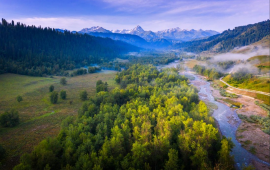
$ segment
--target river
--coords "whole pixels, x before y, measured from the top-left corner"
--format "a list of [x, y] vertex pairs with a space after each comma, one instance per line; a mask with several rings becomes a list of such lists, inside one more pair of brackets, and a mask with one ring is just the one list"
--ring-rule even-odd
[[[215, 100], [212, 94], [210, 86], [210, 83], [206, 81], [198, 76], [194, 74], [187, 69], [184, 73], [184, 74], [195, 77], [193, 78], [195, 79], [191, 81], [191, 85], [193, 81], [199, 81], [204, 82], [198, 87], [200, 87], [199, 96], [201, 100], [206, 100], [214, 104], [219, 108], [215, 110], [214, 110], [213, 116], [218, 123], [219, 127], [220, 132], [221, 131], [222, 135], [226, 137], [231, 139], [235, 146], [230, 154], [234, 156], [234, 160], [236, 164], [237, 169], [242, 169], [243, 164], [244, 165], [248, 165], [250, 164], [252, 160], [262, 163], [268, 166], [270, 166], [270, 164], [260, 159], [256, 156], [252, 154], [242, 147], [240, 143], [237, 141], [236, 137], [236, 133], [237, 129], [241, 123], [241, 118], [240, 120], [235, 110], [233, 110], [229, 107], [226, 105]], [[160, 67], [165, 68], [176, 67], [179, 63], [180, 62], [174, 62], [167, 65]], [[229, 124], [229, 121], [228, 117], [232, 118], [234, 123]]]

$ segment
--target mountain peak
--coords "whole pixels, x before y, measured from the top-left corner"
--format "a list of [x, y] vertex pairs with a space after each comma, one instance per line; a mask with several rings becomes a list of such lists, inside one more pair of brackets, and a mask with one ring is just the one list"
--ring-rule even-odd
[[94, 32], [109, 33], [111, 33], [111, 31], [107, 30], [102, 27], [98, 26], [94, 26], [90, 28], [85, 28], [80, 31], [81, 32], [85, 33]]
[[144, 32], [144, 31], [141, 26], [137, 25], [136, 27], [131, 30], [131, 31]]

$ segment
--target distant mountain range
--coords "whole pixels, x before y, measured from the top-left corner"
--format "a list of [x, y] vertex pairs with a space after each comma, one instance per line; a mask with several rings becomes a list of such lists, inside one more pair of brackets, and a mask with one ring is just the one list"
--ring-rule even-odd
[[[121, 30], [108, 30], [102, 27], [96, 26], [89, 28], [85, 28], [78, 32], [78, 33], [87, 34], [98, 37], [109, 38], [113, 39], [114, 40], [120, 40], [131, 44], [134, 45], [145, 48], [164, 48], [170, 46], [175, 43], [192, 40], [193, 39], [206, 38], [206, 37], [214, 35], [219, 34], [218, 32], [211, 30], [198, 30], [190, 29], [192, 30], [182, 29], [178, 28], [180, 27], [160, 31], [156, 32], [150, 31], [146, 31], [139, 25], [134, 28], [130, 30], [125, 29]], [[62, 32], [65, 30], [59, 30], [58, 31]]]
[[151, 31], [146, 31], [139, 25], [134, 28], [130, 30], [125, 29], [121, 30], [109, 30], [105, 29], [102, 27], [97, 26], [89, 28], [85, 28], [78, 32], [83, 33], [87, 33], [87, 34], [95, 32], [104, 33], [109, 33], [128, 34], [135, 35], [139, 36], [147, 41], [151, 41], [154, 39], [166, 39], [171, 42], [173, 41], [171, 40], [178, 41], [189, 41], [189, 40], [201, 38], [219, 34], [219, 32], [211, 30], [201, 30], [203, 29], [197, 30], [192, 29], [190, 30], [184, 29], [180, 29], [179, 27], [155, 32]]
[[253, 24], [248, 24], [250, 25], [236, 27], [232, 30], [229, 29], [225, 31], [220, 34], [209, 37], [204, 39], [185, 42], [179, 43], [174, 45], [174, 48], [181, 49], [186, 51], [195, 52], [209, 51], [216, 52], [226, 52], [235, 48], [235, 47], [239, 47], [248, 45], [257, 42], [261, 40], [270, 34], [270, 20], [266, 20], [268, 21], [265, 21]]

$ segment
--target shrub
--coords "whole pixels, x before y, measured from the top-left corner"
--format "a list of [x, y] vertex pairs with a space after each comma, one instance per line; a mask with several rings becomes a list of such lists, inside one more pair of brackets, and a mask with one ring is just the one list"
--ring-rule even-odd
[[88, 94], [87, 94], [86, 90], [85, 90], [81, 92], [80, 95], [80, 99], [83, 101], [87, 100], [87, 98]]
[[6, 152], [4, 148], [3, 149], [2, 145], [0, 145], [0, 161], [5, 158], [6, 154]]
[[52, 104], [56, 104], [58, 100], [58, 92], [54, 91], [50, 94], [50, 100]]
[[61, 99], [66, 99], [66, 98], [67, 94], [66, 96], [66, 92], [67, 91], [61, 90], [60, 95]]
[[49, 92], [53, 92], [54, 90], [54, 86], [52, 84], [49, 88]]
[[60, 84], [64, 85], [68, 84], [67, 83], [66, 77], [65, 79], [64, 77], [60, 79]]
[[22, 96], [18, 95], [16, 99], [17, 99], [18, 102], [24, 101], [23, 100]]
[[7, 111], [0, 116], [0, 124], [4, 127], [13, 127], [17, 125], [18, 123], [19, 125], [19, 116], [18, 111], [17, 111], [14, 109], [12, 109], [12, 110], [8, 112], [9, 111]]

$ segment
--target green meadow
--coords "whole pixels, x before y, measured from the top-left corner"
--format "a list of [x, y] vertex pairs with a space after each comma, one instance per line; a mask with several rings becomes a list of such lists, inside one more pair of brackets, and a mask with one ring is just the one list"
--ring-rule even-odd
[[[67, 77], [67, 85], [61, 85], [60, 82], [61, 77], [56, 76], [51, 78], [43, 77], [33, 77], [14, 74], [4, 74], [0, 75], [0, 114], [4, 113], [7, 110], [14, 108], [19, 111], [20, 123], [18, 126], [11, 128], [4, 128], [0, 127], [0, 142], [6, 150], [8, 154], [6, 162], [6, 165], [19, 161], [19, 157], [22, 153], [29, 152], [42, 140], [47, 137], [56, 136], [60, 129], [61, 121], [68, 116], [72, 116], [76, 117], [78, 110], [82, 104], [79, 97], [79, 93], [83, 90], [86, 90], [88, 94], [88, 98], [96, 94], [96, 82], [99, 80], [105, 81], [109, 84], [109, 89], [115, 88], [117, 85], [114, 80], [114, 78], [117, 72], [111, 71], [98, 73], [89, 74], [73, 77]], [[60, 92], [62, 90], [66, 90], [67, 94], [67, 99], [62, 101], [58, 93], [58, 100], [57, 104], [51, 104], [49, 98], [50, 93], [49, 88], [50, 85], [54, 85], [54, 91]], [[18, 95], [21, 95], [24, 100], [20, 103], [15, 100]], [[73, 104], [69, 104], [71, 100]]]

